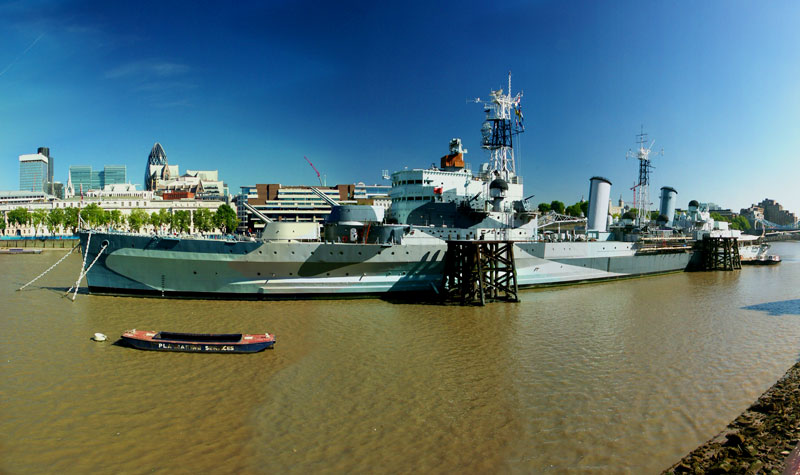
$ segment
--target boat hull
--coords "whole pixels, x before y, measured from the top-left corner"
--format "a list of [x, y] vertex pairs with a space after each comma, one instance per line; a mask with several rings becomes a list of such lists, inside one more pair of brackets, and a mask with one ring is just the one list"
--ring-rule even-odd
[[[203, 353], [256, 353], [273, 347], [275, 343], [275, 336], [261, 335], [243, 335], [242, 341], [211, 341], [200, 339], [193, 341], [189, 339], [178, 340], [172, 339], [158, 339], [159, 333], [132, 330], [124, 333], [121, 337], [122, 341], [129, 346], [137, 349], [155, 351]], [[195, 335], [201, 337], [211, 335]]]
[[[407, 239], [394, 245], [317, 242], [231, 241], [205, 239], [167, 239], [154, 236], [119, 233], [93, 233], [90, 241], [87, 233], [81, 233], [81, 243], [89, 262], [97, 261], [87, 276], [89, 291], [94, 293], [196, 298], [263, 299], [347, 298], [408, 293], [435, 293], [441, 290], [447, 241], [434, 239]], [[687, 267], [692, 255], [689, 251], [643, 254], [637, 251], [633, 243], [617, 242], [567, 242], [563, 243], [517, 242], [514, 249], [518, 286], [522, 288], [606, 280], [682, 271]]]

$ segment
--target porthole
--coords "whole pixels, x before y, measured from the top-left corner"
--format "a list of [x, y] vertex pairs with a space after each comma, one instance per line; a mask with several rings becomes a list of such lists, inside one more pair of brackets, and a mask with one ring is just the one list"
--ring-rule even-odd
[[259, 276], [262, 274], [259, 272], [257, 272], [257, 275]]
[[197, 272], [198, 271], [193, 271], [193, 275], [194, 273], [196, 276]]

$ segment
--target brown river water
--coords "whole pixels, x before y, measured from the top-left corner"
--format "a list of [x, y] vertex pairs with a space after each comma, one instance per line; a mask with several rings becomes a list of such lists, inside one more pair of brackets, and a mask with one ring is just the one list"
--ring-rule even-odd
[[[776, 381], [800, 357], [800, 243], [777, 243], [771, 248], [785, 260], [777, 267], [751, 267], [732, 272], [683, 273], [597, 284], [521, 292], [521, 302], [472, 307], [392, 303], [377, 299], [283, 302], [168, 300], [79, 294], [74, 302], [61, 296], [77, 277], [81, 257], [74, 255], [23, 292], [14, 291], [58, 260], [65, 253], [57, 249], [37, 255], [0, 256], [0, 472], [12, 474], [53, 473], [582, 473], [657, 473], [717, 433]], [[113, 343], [123, 331], [130, 328], [171, 331], [277, 333], [275, 349], [250, 355], [164, 353], [133, 350]], [[89, 339], [96, 331], [109, 335], [109, 342], [97, 343]]]

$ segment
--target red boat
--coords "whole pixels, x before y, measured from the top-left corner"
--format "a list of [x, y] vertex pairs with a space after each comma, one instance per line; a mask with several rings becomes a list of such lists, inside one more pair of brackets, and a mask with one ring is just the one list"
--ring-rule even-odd
[[161, 332], [138, 330], [125, 331], [121, 337], [125, 343], [135, 348], [146, 350], [182, 352], [233, 353], [252, 353], [261, 351], [272, 347], [276, 341], [275, 336], [267, 333], [263, 334], [204, 334], [169, 332]]

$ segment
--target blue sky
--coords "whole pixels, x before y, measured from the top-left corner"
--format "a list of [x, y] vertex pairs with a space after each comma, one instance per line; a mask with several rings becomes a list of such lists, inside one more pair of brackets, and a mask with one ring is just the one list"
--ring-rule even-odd
[[482, 107], [466, 102], [505, 85], [511, 69], [513, 91], [522, 90], [526, 130], [521, 140], [517, 167], [534, 202], [560, 200], [571, 203], [588, 194], [589, 178], [598, 174], [612, 180], [612, 197], [630, 201], [638, 164], [625, 157], [642, 125], [656, 142], [654, 148], [665, 152], [654, 160], [651, 199], [664, 184], [676, 188], [681, 208], [690, 200], [711, 201], [736, 210], [769, 197], [800, 213], [797, 173], [800, 150], [800, 2], [680, 1], [462, 2], [180, 2], [36, 1], [0, 2], [0, 189], [17, 189], [19, 178], [18, 156], [48, 145], [55, 160], [56, 179], [66, 183], [68, 165], [126, 164], [130, 181], [141, 184], [146, 158], [155, 141], [162, 143], [170, 161], [184, 169], [217, 169], [233, 191], [254, 183], [315, 184], [316, 176], [302, 156], [307, 156], [331, 183], [381, 183], [381, 170], [429, 166], [445, 154], [451, 137], [462, 137], [474, 170], [486, 158], [479, 145]]

